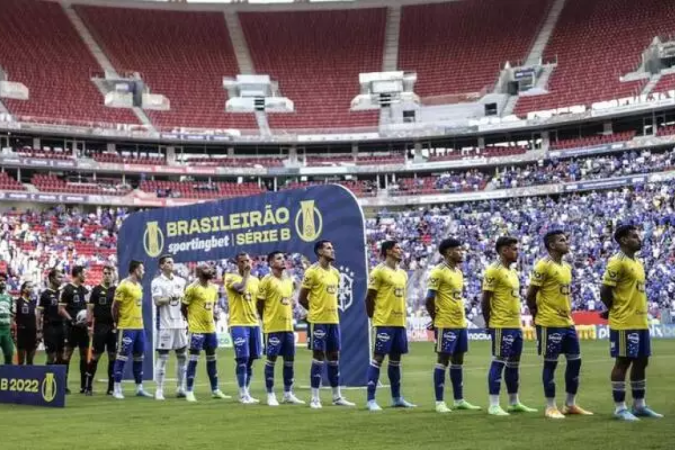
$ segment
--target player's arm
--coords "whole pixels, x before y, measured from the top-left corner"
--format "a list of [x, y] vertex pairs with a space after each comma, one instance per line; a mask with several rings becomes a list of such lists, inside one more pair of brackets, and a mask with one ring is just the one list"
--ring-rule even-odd
[[493, 271], [491, 267], [486, 270], [484, 277], [482, 289], [482, 293], [481, 304], [482, 313], [485, 323], [485, 327], [489, 328], [490, 319], [491, 315], [491, 302], [494, 294], [494, 290], [496, 285], [496, 275], [494, 269]]
[[44, 302], [42, 294], [38, 301], [35, 312], [36, 318], [36, 327], [37, 337], [38, 341], [42, 340], [43, 320], [43, 306]]
[[65, 287], [60, 294], [58, 306], [58, 314], [62, 317], [68, 321], [72, 323], [73, 319], [65, 308], [70, 300], [69, 295], [66, 294]]
[[365, 301], [366, 306], [366, 310], [368, 317], [372, 319], [374, 314], [376, 302], [377, 294], [381, 287], [381, 281], [378, 268], [371, 271]]
[[436, 299], [437, 293], [439, 289], [441, 281], [440, 275], [435, 269], [430, 272], [428, 283], [428, 288], [425, 301], [425, 306], [428, 313], [432, 320], [435, 320], [436, 312]]
[[267, 294], [268, 286], [267, 280], [266, 278], [262, 280], [259, 286], [258, 296], [257, 298], [256, 307], [260, 320], [263, 320], [263, 316]]
[[226, 286], [232, 289], [240, 294], [245, 294], [246, 287], [250, 278], [250, 267], [248, 270], [244, 270], [244, 273], [241, 281], [235, 284], [233, 278], [226, 277]]
[[536, 319], [537, 311], [536, 297], [540, 289], [541, 288], [537, 285], [530, 284], [527, 291], [526, 296], [526, 303], [531, 314], [533, 318], [533, 320]]
[[535, 266], [530, 277], [530, 283], [526, 295], [526, 303], [534, 321], [537, 314], [537, 303], [536, 301], [537, 295], [547, 276], [546, 266], [543, 260], [540, 260]]
[[611, 310], [614, 300], [614, 289], [617, 285], [621, 274], [621, 264], [619, 260], [615, 259], [611, 259], [608, 264], [604, 274], [602, 284], [600, 288], [600, 299], [607, 309], [608, 310], [603, 312], [599, 315], [605, 319], [609, 318], [609, 310]]
[[298, 302], [305, 310], [309, 310], [309, 294], [311, 290], [313, 283], [312, 270], [304, 273], [305, 274], [298, 297]]
[[94, 299], [98, 298], [99, 294], [98, 293], [98, 287], [94, 287], [91, 292], [87, 304], [87, 322], [88, 326], [93, 326], [94, 317], [93, 313], [94, 309]]
[[159, 282], [159, 278], [155, 278], [151, 284], [151, 290], [153, 302], [156, 306], [165, 306], [170, 304], [171, 300], [170, 296], [163, 295], [161, 283]]
[[189, 311], [189, 306], [192, 301], [193, 295], [193, 285], [191, 285], [186, 288], [184, 296], [181, 303], [181, 312], [187, 322]]
[[115, 291], [114, 299], [111, 310], [114, 324], [115, 324], [116, 329], [119, 321], [119, 312], [121, 304], [125, 298], [125, 285], [121, 283]]

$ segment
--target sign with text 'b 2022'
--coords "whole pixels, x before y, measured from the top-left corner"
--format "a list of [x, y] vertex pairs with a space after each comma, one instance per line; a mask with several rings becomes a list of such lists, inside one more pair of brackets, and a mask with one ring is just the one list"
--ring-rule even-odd
[[8, 403], [37, 406], [56, 407], [65, 407], [65, 366], [58, 365], [44, 366], [24, 366], [0, 365], [0, 403]]

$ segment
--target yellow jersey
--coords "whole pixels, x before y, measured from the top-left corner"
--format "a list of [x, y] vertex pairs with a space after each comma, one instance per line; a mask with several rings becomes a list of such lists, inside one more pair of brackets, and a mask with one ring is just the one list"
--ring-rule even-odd
[[485, 271], [482, 289], [493, 293], [491, 301], [490, 328], [521, 328], [520, 311], [521, 302], [520, 295], [520, 283], [516, 270], [504, 267], [499, 261], [490, 265]]
[[648, 308], [645, 287], [645, 274], [643, 265], [640, 261], [628, 257], [622, 251], [610, 258], [603, 279], [603, 284], [613, 288], [613, 302], [609, 314], [609, 325], [611, 329], [618, 330], [648, 329]]
[[272, 274], [269, 274], [262, 279], [259, 287], [258, 300], [264, 302], [263, 317], [263, 333], [284, 332], [293, 332], [293, 292], [294, 288], [292, 279], [288, 277], [278, 278]]
[[571, 291], [572, 271], [570, 266], [563, 261], [560, 265], [548, 256], [537, 261], [531, 275], [530, 285], [539, 287], [536, 298], [537, 312], [535, 321], [536, 325], [548, 327], [569, 327], [574, 325], [571, 308]]
[[338, 293], [340, 281], [340, 275], [338, 270], [331, 266], [327, 269], [323, 268], [317, 263], [307, 269], [304, 276], [302, 288], [309, 290], [309, 307], [308, 322], [312, 323], [327, 324], [339, 324], [338, 301]]
[[118, 320], [117, 327], [121, 330], [139, 330], [144, 328], [142, 308], [143, 291], [141, 283], [136, 283], [128, 279], [123, 279], [115, 291], [114, 302], [119, 304], [118, 313]]
[[214, 312], [218, 297], [216, 286], [210, 283], [206, 286], [202, 286], [199, 282], [195, 281], [186, 288], [183, 300], [183, 304], [187, 305], [188, 317], [188, 331], [191, 333], [216, 333], [216, 327], [214, 317]]
[[377, 293], [372, 321], [374, 326], [381, 326], [406, 327], [406, 297], [408, 276], [406, 272], [400, 268], [392, 269], [382, 262], [372, 270], [369, 277], [368, 290], [375, 290]]
[[233, 288], [234, 285], [240, 283], [244, 277], [238, 274], [226, 274], [224, 280], [229, 306], [229, 326], [258, 326], [259, 322], [258, 314], [256, 308], [256, 301], [258, 297], [259, 286], [260, 282], [257, 278], [250, 275], [243, 294], [241, 294]]
[[453, 269], [443, 262], [432, 269], [429, 276], [428, 283], [428, 289], [436, 293], [435, 300], [435, 313], [434, 326], [437, 328], [466, 328], [467, 324], [465, 314], [465, 302], [463, 296], [463, 284], [464, 280], [461, 270], [457, 268]]

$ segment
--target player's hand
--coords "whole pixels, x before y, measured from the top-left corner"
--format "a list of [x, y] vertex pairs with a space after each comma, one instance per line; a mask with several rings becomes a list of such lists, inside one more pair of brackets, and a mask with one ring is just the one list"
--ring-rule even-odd
[[600, 313], [599, 314], [600, 318], [605, 319], [603, 320], [608, 320], [609, 318], [609, 310], [607, 310]]
[[37, 342], [41, 342], [43, 339], [43, 332], [41, 331], [37, 331], [36, 336], [36, 338]]
[[435, 329], [433, 321], [432, 321], [428, 323], [426, 327], [427, 330], [432, 331]]

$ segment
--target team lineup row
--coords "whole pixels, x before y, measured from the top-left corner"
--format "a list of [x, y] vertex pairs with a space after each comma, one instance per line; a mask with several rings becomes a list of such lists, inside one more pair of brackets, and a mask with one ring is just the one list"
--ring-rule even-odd
[[[32, 363], [36, 342], [44, 338], [48, 364], [68, 364], [76, 346], [80, 349], [81, 392], [90, 394], [100, 355], [109, 352], [108, 393], [123, 400], [121, 383], [126, 361], [132, 356], [132, 370], [136, 383], [136, 395], [152, 397], [142, 386], [143, 354], [145, 339], [142, 309], [144, 267], [141, 262], [131, 261], [128, 276], [116, 288], [112, 285], [114, 270], [106, 267], [103, 282], [88, 293], [84, 287], [85, 270], [75, 266], [71, 282], [62, 288], [63, 274], [55, 268], [49, 274], [49, 286], [41, 295], [37, 304], [30, 301], [33, 287], [28, 281], [22, 285], [20, 298], [0, 310], [0, 325], [11, 323], [11, 313], [15, 313], [19, 361]], [[251, 258], [244, 252], [236, 256], [238, 271], [223, 278], [230, 309], [229, 326], [235, 353], [240, 402], [259, 403], [249, 393], [253, 362], [265, 353], [265, 380], [268, 406], [279, 405], [274, 389], [274, 368], [279, 355], [283, 360], [284, 403], [302, 404], [293, 392], [295, 346], [293, 332], [294, 282], [284, 274], [285, 258], [282, 252], [271, 252], [267, 259], [272, 273], [259, 280], [251, 275]], [[609, 259], [601, 287], [601, 299], [607, 307], [610, 329], [610, 352], [615, 361], [611, 376], [616, 418], [633, 422], [640, 417], [662, 417], [645, 405], [645, 373], [650, 353], [644, 268], [635, 255], [643, 244], [635, 226], [618, 226], [613, 236], [621, 250]], [[157, 308], [156, 400], [164, 400], [164, 379], [170, 350], [177, 354], [178, 396], [193, 402], [196, 367], [201, 351], [205, 350], [212, 395], [216, 398], [227, 398], [218, 387], [216, 364], [216, 304], [218, 297], [213, 268], [205, 264], [197, 267], [197, 279], [189, 285], [173, 273], [173, 259], [167, 254], [159, 258], [160, 275], [151, 283], [152, 299]], [[592, 414], [576, 404], [581, 362], [579, 343], [571, 313], [570, 287], [572, 280], [571, 267], [562, 260], [571, 248], [566, 235], [558, 229], [543, 236], [548, 256], [536, 262], [525, 298], [537, 328], [538, 351], [544, 358], [542, 375], [546, 400], [546, 418], [561, 419], [567, 414]], [[482, 311], [492, 338], [493, 358], [488, 375], [490, 404], [488, 414], [500, 416], [515, 412], [536, 412], [519, 401], [519, 363], [523, 345], [520, 312], [520, 281], [514, 265], [518, 259], [518, 239], [503, 236], [496, 241], [498, 260], [487, 268], [483, 277]], [[408, 352], [406, 328], [406, 299], [407, 273], [398, 267], [402, 257], [402, 247], [395, 240], [381, 243], [382, 263], [371, 269], [365, 306], [374, 328], [374, 354], [367, 371], [367, 410], [381, 410], [375, 398], [382, 363], [387, 356], [393, 407], [415, 407], [401, 395], [401, 357]], [[448, 370], [453, 389], [455, 409], [480, 409], [463, 398], [463, 360], [468, 348], [461, 265], [465, 254], [464, 244], [450, 237], [438, 245], [443, 262], [431, 270], [426, 303], [436, 337], [437, 363], [433, 372], [437, 412], [444, 413], [451, 411], [444, 400], [444, 380]], [[313, 353], [310, 377], [312, 392], [310, 407], [321, 408], [319, 393], [325, 365], [335, 405], [354, 406], [341, 395], [339, 370], [340, 334], [338, 307], [339, 273], [333, 266], [336, 251], [328, 240], [315, 243], [317, 262], [306, 271], [297, 300], [308, 312], [309, 346]], [[555, 397], [555, 371], [560, 354], [566, 355], [566, 397], [562, 411], [557, 408]], [[625, 404], [626, 377], [629, 368], [634, 404], [630, 410]], [[503, 376], [509, 396], [509, 405], [506, 411], [498, 403]], [[1, 340], [6, 359], [11, 349], [8, 327]], [[8, 304], [4, 289], [4, 280], [0, 280], [0, 305]], [[93, 325], [90, 359], [86, 358], [90, 342], [87, 325]]]

